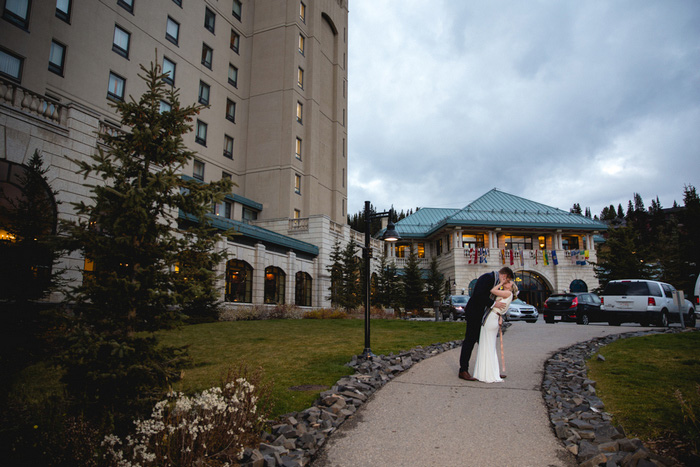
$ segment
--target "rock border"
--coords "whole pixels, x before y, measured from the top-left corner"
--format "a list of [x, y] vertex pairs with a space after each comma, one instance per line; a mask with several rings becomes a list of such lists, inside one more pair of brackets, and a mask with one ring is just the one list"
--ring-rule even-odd
[[[688, 332], [693, 329], [667, 328], [662, 330], [649, 330], [615, 334], [579, 343], [557, 352], [545, 362], [543, 381], [541, 386], [543, 398], [548, 408], [550, 420], [555, 435], [575, 457], [580, 466], [591, 467], [602, 465], [609, 467], [615, 466], [630, 467], [679, 465], [676, 460], [658, 455], [648, 450], [638, 438], [628, 439], [623, 428], [612, 424], [612, 415], [604, 411], [604, 404], [596, 395], [596, 382], [587, 378], [586, 360], [598, 352], [601, 347], [620, 339], [656, 334]], [[604, 361], [604, 357], [599, 354], [595, 357]]]

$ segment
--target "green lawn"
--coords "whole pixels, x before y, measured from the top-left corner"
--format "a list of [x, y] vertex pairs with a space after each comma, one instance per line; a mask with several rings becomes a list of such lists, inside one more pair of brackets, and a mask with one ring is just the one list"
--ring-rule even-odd
[[599, 353], [605, 357], [605, 361], [588, 360], [589, 377], [597, 382], [597, 392], [605, 404], [606, 410], [614, 415], [615, 421], [623, 426], [630, 437], [634, 436], [644, 440], [652, 440], [672, 433], [692, 442], [693, 436], [698, 441], [698, 427], [684, 421], [680, 404], [674, 395], [675, 390], [680, 390], [684, 398], [693, 405], [696, 416], [700, 419], [700, 396], [697, 386], [700, 382], [700, 332], [684, 332], [686, 333], [654, 335], [618, 340], [600, 349]]
[[[187, 326], [180, 329], [161, 333], [160, 338], [165, 345], [188, 345], [195, 367], [185, 370], [183, 380], [173, 389], [186, 392], [200, 391], [219, 383], [228, 368], [244, 364], [251, 368], [262, 367], [266, 378], [273, 382], [274, 416], [308, 408], [318, 396], [320, 389], [302, 391], [289, 388], [307, 385], [330, 387], [340, 378], [354, 372], [346, 364], [353, 356], [361, 353], [364, 347], [364, 320], [347, 319], [343, 320], [278, 320], [221, 322]], [[408, 350], [417, 346], [462, 339], [464, 335], [465, 323], [425, 322], [394, 320], [371, 320], [371, 350], [379, 355]]]

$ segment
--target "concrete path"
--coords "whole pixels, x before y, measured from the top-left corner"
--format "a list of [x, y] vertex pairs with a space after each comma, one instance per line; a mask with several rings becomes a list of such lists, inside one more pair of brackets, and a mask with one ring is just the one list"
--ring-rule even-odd
[[[375, 393], [365, 405], [330, 438], [313, 465], [317, 467], [406, 466], [519, 466], [577, 466], [574, 458], [554, 436], [540, 389], [545, 361], [556, 351], [586, 340], [611, 334], [641, 330], [638, 325], [614, 327], [597, 323], [585, 326], [568, 323], [546, 324], [539, 320], [536, 324], [515, 322], [504, 336], [507, 379], [502, 383], [488, 384], [457, 379], [460, 349], [452, 350], [420, 362]], [[474, 369], [475, 348], [470, 369]]]

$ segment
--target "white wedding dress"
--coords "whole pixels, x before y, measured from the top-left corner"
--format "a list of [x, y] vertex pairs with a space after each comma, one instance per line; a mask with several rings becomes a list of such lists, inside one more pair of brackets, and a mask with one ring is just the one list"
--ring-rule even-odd
[[500, 377], [499, 363], [498, 359], [497, 344], [499, 325], [499, 316], [506, 312], [512, 299], [512, 294], [507, 298], [501, 300], [507, 305], [503, 310], [493, 307], [489, 313], [487, 319], [481, 327], [475, 367], [473, 377], [482, 382], [491, 383], [504, 381]]

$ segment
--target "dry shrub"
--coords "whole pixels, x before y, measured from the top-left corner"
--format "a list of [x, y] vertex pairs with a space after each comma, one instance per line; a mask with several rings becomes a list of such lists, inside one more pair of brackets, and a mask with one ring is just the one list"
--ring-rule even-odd
[[219, 316], [219, 321], [243, 321], [256, 320], [279, 319], [301, 319], [304, 313], [300, 308], [294, 305], [280, 304], [275, 305], [232, 306], [222, 306]]
[[334, 309], [322, 308], [324, 309], [319, 309], [308, 311], [303, 314], [303, 319], [347, 319], [349, 314], [339, 309]]
[[114, 435], [107, 435], [102, 443], [106, 450], [105, 459], [108, 465], [123, 467], [132, 466], [222, 466], [235, 464], [243, 453], [244, 447], [256, 444], [269, 416], [271, 387], [262, 381], [262, 370], [249, 374], [242, 368], [236, 371], [230, 371], [221, 387], [214, 387], [190, 397], [180, 393], [170, 393], [167, 398], [157, 403], [149, 419], [135, 421], [135, 431], [123, 440]]

